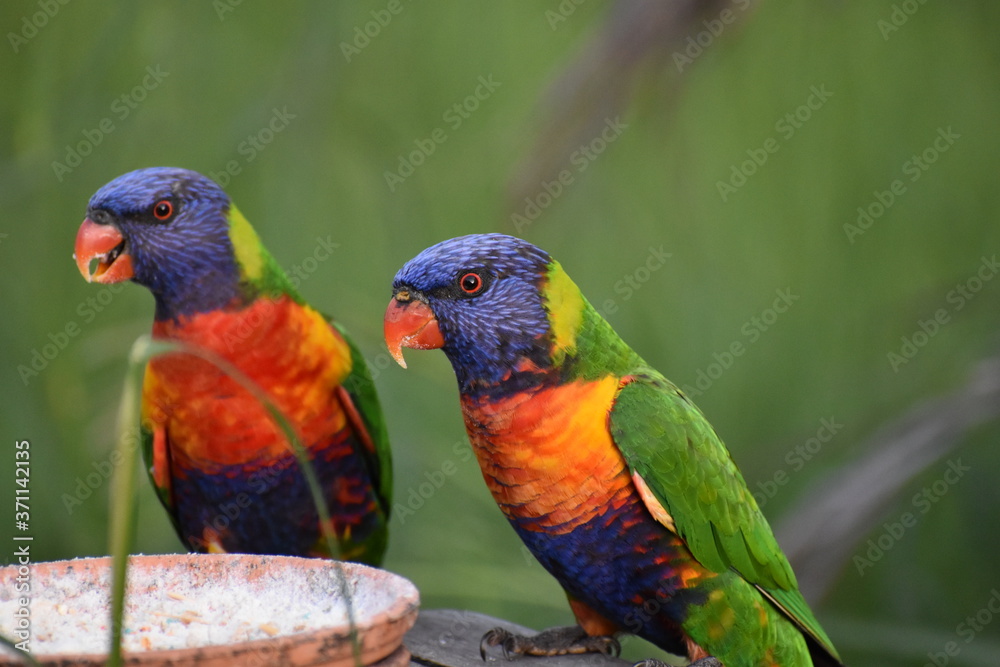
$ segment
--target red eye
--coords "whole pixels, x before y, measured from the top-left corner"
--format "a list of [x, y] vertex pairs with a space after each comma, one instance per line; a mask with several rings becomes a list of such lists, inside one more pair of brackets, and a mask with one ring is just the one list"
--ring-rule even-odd
[[469, 272], [462, 275], [459, 281], [460, 286], [463, 291], [468, 294], [476, 294], [483, 288], [483, 280], [480, 275], [474, 272]]
[[158, 220], [164, 221], [170, 218], [174, 212], [174, 208], [172, 204], [169, 200], [161, 200], [154, 206], [153, 213]]

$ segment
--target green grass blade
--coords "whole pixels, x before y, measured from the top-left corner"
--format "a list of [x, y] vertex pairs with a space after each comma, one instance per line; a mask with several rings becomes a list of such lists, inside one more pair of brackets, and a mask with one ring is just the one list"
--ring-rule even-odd
[[21, 663], [30, 667], [39, 667], [39, 663], [35, 660], [31, 654], [18, 649], [13, 641], [2, 635], [0, 635], [0, 644], [8, 648], [10, 653], [15, 660], [19, 659]]
[[154, 343], [150, 337], [144, 336], [135, 341], [129, 355], [129, 363], [119, 405], [116, 446], [121, 459], [120, 472], [116, 477], [111, 500], [111, 522], [109, 540], [109, 551], [112, 558], [111, 633], [108, 666], [116, 667], [122, 663], [121, 644], [124, 619], [124, 606], [126, 591], [127, 560], [134, 537], [136, 522], [136, 477], [138, 441], [136, 430], [140, 422], [140, 406], [142, 381], [146, 362], [155, 355], [169, 349], [160, 344]]

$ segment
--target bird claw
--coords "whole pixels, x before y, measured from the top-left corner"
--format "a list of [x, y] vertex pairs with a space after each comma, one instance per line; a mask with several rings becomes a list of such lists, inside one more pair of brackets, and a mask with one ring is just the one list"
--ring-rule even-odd
[[499, 627], [490, 630], [484, 634], [480, 644], [480, 655], [485, 662], [488, 647], [500, 646], [505, 660], [511, 660], [518, 655], [551, 656], [594, 652], [617, 658], [621, 649], [619, 642], [613, 636], [589, 636], [578, 626], [568, 626], [548, 629], [532, 637], [518, 635]]
[[589, 637], [586, 644], [596, 647], [590, 652], [598, 652], [610, 657], [618, 657], [621, 652], [621, 646], [617, 639], [611, 636], [600, 636], [596, 637]]
[[515, 639], [518, 636], [500, 627], [495, 627], [484, 634], [480, 643], [480, 653], [482, 660], [486, 661], [487, 657], [487, 648], [500, 645], [501, 647], [505, 660], [511, 660], [510, 651]]

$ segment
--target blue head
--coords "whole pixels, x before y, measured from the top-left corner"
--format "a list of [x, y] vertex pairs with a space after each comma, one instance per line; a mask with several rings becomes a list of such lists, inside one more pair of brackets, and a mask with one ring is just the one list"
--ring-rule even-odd
[[393, 298], [386, 315], [386, 339], [395, 357], [402, 363], [400, 347], [441, 348], [453, 364], [462, 393], [473, 393], [493, 387], [504, 380], [506, 390], [515, 389], [519, 375], [524, 382], [537, 381], [538, 373], [552, 367], [552, 326], [545, 290], [551, 271], [560, 269], [547, 253], [525, 241], [501, 234], [476, 234], [450, 239], [426, 249], [404, 265], [393, 281]]
[[129, 172], [108, 183], [95, 193], [88, 205], [87, 216], [78, 233], [76, 245], [76, 259], [81, 272], [87, 280], [108, 283], [130, 279], [149, 288], [156, 300], [156, 318], [162, 320], [223, 307], [241, 295], [239, 270], [230, 233], [230, 199], [216, 183], [196, 172], [175, 168], [156, 167]]

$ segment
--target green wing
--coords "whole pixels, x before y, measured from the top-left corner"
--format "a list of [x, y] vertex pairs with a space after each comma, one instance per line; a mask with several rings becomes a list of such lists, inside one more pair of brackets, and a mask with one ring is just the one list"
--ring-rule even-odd
[[[662, 508], [650, 507], [653, 515], [684, 539], [695, 558], [706, 568], [718, 572], [732, 568], [769, 598], [793, 621], [834, 657], [837, 653], [799, 592], [793, 571], [777, 543], [770, 528], [728, 451], [700, 410], [675, 386], [654, 370], [647, 368], [627, 377], [617, 396], [609, 417], [611, 434], [632, 472], [642, 478], [655, 500], [646, 498], [647, 504], [658, 501]], [[664, 513], [673, 519], [673, 527], [664, 521]]]
[[392, 486], [392, 466], [390, 446], [383, 413], [367, 363], [359, 349], [344, 329], [336, 322], [330, 322], [349, 345], [352, 363], [352, 371], [341, 384], [350, 397], [365, 426], [375, 451], [366, 450], [362, 452], [372, 476], [376, 494], [387, 521], [390, 513]]
[[154, 461], [153, 454], [153, 432], [146, 428], [146, 423], [140, 423], [140, 433], [141, 449], [144, 466], [148, 475], [153, 488], [161, 502], [168, 511], [169, 514], [173, 515], [172, 506], [169, 489], [157, 485], [153, 470], [153, 465]]
[[[154, 468], [154, 457], [153, 453], [154, 441], [154, 434], [146, 420], [146, 404], [147, 398], [144, 390], [142, 398], [142, 413], [139, 426], [140, 443], [143, 463], [151, 484], [158, 498], [165, 509], [178, 536], [188, 546], [176, 518], [171, 488], [157, 484]], [[148, 363], [145, 371], [146, 375], [151, 372]]]

